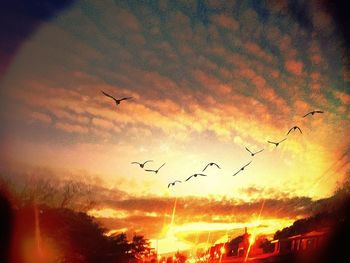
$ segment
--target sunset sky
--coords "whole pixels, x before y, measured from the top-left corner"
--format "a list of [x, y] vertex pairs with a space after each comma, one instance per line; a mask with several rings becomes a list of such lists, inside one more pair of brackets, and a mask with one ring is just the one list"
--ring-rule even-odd
[[[72, 179], [93, 185], [97, 204], [89, 213], [98, 218], [111, 230], [141, 233], [165, 247], [190, 248], [193, 244], [212, 243], [223, 237], [242, 233], [244, 227], [265, 233], [272, 233], [308, 213], [316, 200], [330, 196], [342, 181], [348, 168], [350, 116], [349, 108], [350, 98], [349, 92], [350, 72], [345, 66], [344, 47], [336, 25], [326, 9], [315, 1], [298, 1], [294, 6], [285, 1], [196, 1], [150, 1], [146, 3], [135, 1], [77, 1], [41, 24], [20, 44], [1, 76], [0, 174], [27, 177], [33, 174], [61, 179]], [[209, 176], [195, 178], [168, 188], [168, 183], [178, 180], [184, 180], [194, 173], [199, 173], [210, 162], [216, 162], [222, 168], [210, 167], [204, 172]], [[130, 162], [153, 160], [145, 165], [146, 169], [156, 169], [164, 163], [158, 174], [146, 172]], [[117, 105], [102, 94], [102, 90], [118, 98], [129, 96], [134, 98]], [[311, 110], [321, 110], [325, 113], [302, 117]], [[265, 150], [252, 158], [245, 147], [254, 151]], [[235, 176], [231, 176], [251, 160], [251, 164]], [[286, 134], [295, 124], [304, 132], [295, 131]], [[277, 147], [266, 141], [279, 141], [288, 138]]]

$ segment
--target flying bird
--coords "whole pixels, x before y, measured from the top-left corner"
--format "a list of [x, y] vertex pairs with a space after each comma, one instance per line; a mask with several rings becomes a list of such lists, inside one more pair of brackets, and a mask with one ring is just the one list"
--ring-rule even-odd
[[287, 138], [284, 139], [278, 142], [267, 141], [268, 143], [275, 144], [276, 147], [282, 142], [286, 140]]
[[314, 115], [316, 113], [324, 113], [324, 112], [319, 110], [316, 110], [309, 112], [302, 117], [305, 117], [311, 114], [312, 115]]
[[164, 162], [157, 170], [145, 169], [145, 171], [150, 172], [155, 172], [153, 173], [157, 174], [161, 168], [166, 164]]
[[144, 168], [144, 166], [147, 162], [151, 162], [154, 160], [148, 160], [143, 163], [135, 162], [131, 162], [131, 164], [137, 164], [141, 167], [139, 168]]
[[254, 152], [251, 152], [246, 146], [245, 148], [251, 155], [252, 156], [253, 156], [263, 151], [265, 150], [263, 148], [262, 150], [252, 153]]
[[121, 101], [125, 100], [132, 99], [132, 97], [124, 97], [120, 99], [116, 99], [116, 98], [108, 94], [101, 90], [102, 93], [106, 96], [114, 100], [117, 106], [119, 105]]
[[240, 167], [240, 171], [239, 169], [235, 174], [232, 175], [234, 176], [238, 174], [240, 172], [244, 170], [244, 168], [248, 166], [252, 161], [251, 161], [245, 165], [241, 168]]
[[217, 164], [213, 162], [209, 163], [208, 163], [202, 171], [203, 173], [205, 171], [208, 166], [213, 166], [214, 164], [217, 168], [221, 169], [218, 164]]
[[293, 131], [297, 129], [299, 130], [301, 134], [302, 134], [302, 133], [301, 129], [297, 126], [293, 126], [295, 127], [290, 128], [287, 134], [288, 135], [293, 129]]
[[168, 188], [171, 186], [173, 186], [177, 183], [181, 183], [181, 181], [177, 180], [176, 180], [173, 182], [168, 184]]
[[188, 181], [190, 178], [200, 176], [208, 176], [206, 175], [201, 173], [198, 173], [194, 174], [187, 178], [185, 181]]

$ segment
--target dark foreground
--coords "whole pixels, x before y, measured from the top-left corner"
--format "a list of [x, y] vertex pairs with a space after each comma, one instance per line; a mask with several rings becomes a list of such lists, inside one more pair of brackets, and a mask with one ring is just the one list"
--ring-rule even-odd
[[208, 261], [211, 263], [241, 263], [245, 262], [254, 263], [336, 263], [349, 262], [347, 258], [344, 253], [335, 254], [332, 256], [330, 255], [330, 251], [318, 251], [318, 252], [306, 254], [287, 254], [281, 255], [269, 254], [265, 254], [260, 256], [247, 258], [246, 262], [244, 257], [229, 257]]

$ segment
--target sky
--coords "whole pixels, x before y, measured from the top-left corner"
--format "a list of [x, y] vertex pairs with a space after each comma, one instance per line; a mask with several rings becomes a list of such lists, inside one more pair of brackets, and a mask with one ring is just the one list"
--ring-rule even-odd
[[[348, 166], [350, 116], [349, 112], [350, 94], [349, 90], [350, 72], [346, 66], [344, 45], [338, 29], [327, 9], [317, 1], [176, 1], [87, 1], [74, 2], [34, 28], [1, 67], [1, 106], [0, 121], [4, 124], [0, 130], [1, 160], [1, 175], [14, 175], [25, 178], [34, 174], [57, 180], [71, 179], [92, 185], [97, 204], [88, 212], [113, 231], [138, 232], [153, 240], [158, 240], [158, 246], [188, 248], [195, 244], [213, 242], [242, 232], [245, 226], [263, 233], [271, 233], [307, 214], [318, 199], [329, 197], [344, 179]], [[211, 166], [205, 171], [206, 177], [197, 177], [168, 188], [170, 182], [187, 179], [190, 175], [201, 172], [209, 162], [216, 162], [221, 169]], [[147, 172], [130, 162], [153, 160], [145, 165], [145, 169], [156, 169], [165, 163], [157, 174]], [[103, 95], [101, 90], [117, 98], [132, 97], [116, 106], [113, 100]], [[311, 110], [322, 110], [323, 114], [303, 116]], [[252, 157], [244, 147], [254, 151], [265, 150]], [[279, 141], [288, 138], [277, 147], [266, 141]], [[295, 125], [301, 128], [302, 134], [297, 130], [287, 133]], [[231, 176], [250, 162], [248, 166], [235, 176]]]

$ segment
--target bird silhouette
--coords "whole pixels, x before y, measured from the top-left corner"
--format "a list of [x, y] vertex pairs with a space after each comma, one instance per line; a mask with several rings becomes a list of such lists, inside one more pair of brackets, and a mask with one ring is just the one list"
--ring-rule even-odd
[[144, 166], [147, 162], [151, 162], [154, 160], [148, 160], [143, 163], [135, 162], [131, 162], [131, 164], [137, 164], [141, 167], [139, 168], [144, 168]]
[[145, 169], [145, 171], [150, 172], [155, 172], [153, 173], [157, 174], [161, 168], [166, 164], [164, 162], [157, 170], [147, 169]]
[[296, 130], [297, 128], [300, 132], [302, 135], [302, 133], [301, 129], [297, 126], [293, 126], [295, 127], [290, 128], [287, 134], [287, 136], [290, 132]]
[[177, 183], [181, 183], [181, 181], [177, 180], [176, 180], [173, 182], [168, 184], [168, 188], [171, 186], [173, 186]]
[[203, 173], [205, 171], [208, 166], [213, 166], [214, 164], [217, 168], [221, 169], [218, 164], [217, 164], [213, 162], [209, 163], [208, 163], [202, 171]]
[[114, 100], [117, 106], [119, 105], [121, 101], [125, 100], [132, 99], [132, 97], [124, 97], [120, 99], [116, 99], [116, 98], [108, 94], [101, 90], [102, 93], [106, 96]]
[[185, 181], [188, 181], [190, 178], [200, 176], [208, 176], [206, 175], [201, 173], [198, 173], [194, 174], [187, 178]]
[[319, 110], [316, 110], [309, 112], [302, 117], [305, 117], [311, 114], [312, 115], [314, 115], [316, 113], [324, 113], [324, 112]]
[[252, 161], [251, 161], [245, 165], [241, 168], [234, 174], [232, 175], [234, 176], [238, 174], [240, 172], [244, 170], [244, 168], [248, 166]]
[[267, 141], [268, 143], [275, 144], [276, 147], [282, 142], [286, 140], [287, 138], [284, 139], [278, 142]]
[[265, 150], [263, 148], [262, 150], [255, 152], [251, 152], [246, 146], [245, 148], [251, 155], [252, 156], [253, 156], [263, 151]]

